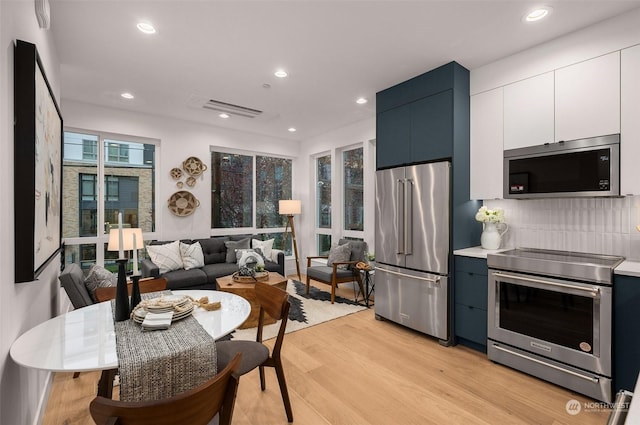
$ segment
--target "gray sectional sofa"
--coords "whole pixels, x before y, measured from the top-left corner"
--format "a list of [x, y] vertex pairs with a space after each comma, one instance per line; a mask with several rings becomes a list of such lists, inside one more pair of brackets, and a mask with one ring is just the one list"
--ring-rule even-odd
[[[250, 239], [248, 249], [251, 245], [251, 239], [260, 239], [252, 235], [234, 235], [230, 236], [190, 240], [180, 240], [188, 245], [199, 241], [204, 255], [204, 266], [187, 270], [183, 269], [173, 270], [160, 274], [160, 268], [149, 259], [142, 259], [141, 264], [141, 272], [143, 277], [163, 277], [167, 279], [168, 289], [201, 289], [216, 290], [216, 278], [232, 274], [238, 270], [238, 266], [235, 260], [235, 253], [229, 256], [226, 242], [235, 242], [240, 243], [246, 239]], [[284, 276], [285, 256], [282, 250], [273, 249], [269, 258], [265, 262], [265, 269], [272, 272], [277, 272]], [[160, 245], [175, 242], [173, 241], [152, 241], [147, 245]], [[233, 258], [233, 262], [228, 262], [229, 258]]]

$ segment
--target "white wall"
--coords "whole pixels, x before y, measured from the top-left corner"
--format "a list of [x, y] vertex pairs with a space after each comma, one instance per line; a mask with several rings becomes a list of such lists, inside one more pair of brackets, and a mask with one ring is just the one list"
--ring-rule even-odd
[[[332, 190], [332, 225], [337, 219], [341, 223], [342, 207], [341, 191], [338, 187], [341, 180], [337, 174], [338, 168], [337, 164], [343, 160], [340, 154], [342, 148], [359, 144], [363, 144], [363, 153], [365, 173], [364, 180], [364, 218], [365, 238], [372, 252], [374, 248], [375, 171], [375, 146], [372, 142], [376, 135], [376, 122], [374, 117], [335, 130], [302, 142], [300, 150], [300, 161], [303, 168], [307, 167], [306, 172], [301, 175], [297, 187], [299, 191], [294, 191], [294, 198], [298, 197], [302, 201], [303, 209], [301, 216], [296, 218], [300, 230], [296, 230], [299, 241], [298, 245], [301, 271], [303, 274], [306, 269], [306, 255], [316, 255], [315, 228], [315, 165], [314, 158], [320, 154], [331, 153], [332, 157]], [[338, 238], [342, 237], [342, 233], [338, 230], [332, 236], [332, 241], [337, 242]]]
[[297, 159], [299, 152], [299, 143], [292, 141], [272, 138], [260, 135], [162, 117], [103, 107], [63, 99], [62, 112], [66, 127], [70, 127], [157, 139], [160, 143], [156, 174], [158, 181], [158, 186], [156, 194], [158, 201], [155, 238], [163, 240], [210, 237], [211, 231], [211, 175], [208, 169], [199, 177], [195, 186], [189, 189], [201, 203], [194, 213], [186, 217], [175, 216], [168, 210], [166, 202], [175, 191], [179, 190], [168, 172], [175, 167], [181, 167], [182, 161], [191, 156], [197, 157], [209, 166], [210, 162], [210, 147], [214, 146], [257, 153], [265, 153], [293, 157], [293, 172], [294, 192], [296, 191], [298, 178], [305, 166], [300, 167]]
[[[20, 367], [9, 358], [9, 349], [14, 340], [27, 330], [58, 314], [59, 286], [57, 278], [60, 258], [55, 258], [41, 275], [38, 281], [18, 284], [14, 284], [14, 210], [21, 207], [14, 204], [13, 153], [13, 59], [14, 39], [20, 39], [36, 44], [50, 84], [59, 102], [60, 99], [59, 64], [50, 32], [38, 28], [32, 1], [0, 1], [0, 94], [0, 182], [0, 197], [3, 201], [0, 205], [0, 240], [4, 241], [0, 248], [0, 424], [36, 424], [43, 412], [42, 402], [46, 402], [50, 374]], [[25, 197], [30, 192], [25, 187]]]

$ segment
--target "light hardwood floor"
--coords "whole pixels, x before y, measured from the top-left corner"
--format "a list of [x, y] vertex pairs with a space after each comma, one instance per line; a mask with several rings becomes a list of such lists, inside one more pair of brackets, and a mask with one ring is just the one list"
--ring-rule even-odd
[[[599, 408], [593, 400], [487, 360], [486, 355], [461, 346], [443, 347], [436, 340], [390, 322], [375, 320], [373, 308], [286, 335], [283, 347], [284, 366], [296, 423], [305, 425], [470, 424], [606, 424], [609, 411]], [[274, 370], [267, 368], [267, 390], [261, 393], [257, 369], [241, 378], [233, 419], [233, 425], [256, 425], [287, 424], [286, 418]], [[95, 395], [98, 373], [82, 373], [77, 380], [70, 374], [56, 374], [43, 425], [92, 424], [87, 407]], [[568, 415], [565, 405], [574, 398], [582, 405], [582, 411], [576, 415]]]

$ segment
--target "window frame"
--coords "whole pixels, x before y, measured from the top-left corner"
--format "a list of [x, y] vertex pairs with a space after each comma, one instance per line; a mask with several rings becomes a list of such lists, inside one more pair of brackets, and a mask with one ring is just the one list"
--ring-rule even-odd
[[[154, 158], [155, 172], [153, 185], [155, 193], [153, 204], [155, 215], [154, 222], [156, 228], [160, 218], [160, 203], [158, 194], [160, 194], [160, 180], [157, 173], [161, 170], [160, 157], [161, 140], [157, 139], [87, 129], [75, 127], [69, 127], [65, 126], [63, 129], [63, 146], [64, 144], [64, 134], [68, 132], [93, 136], [97, 137], [98, 158], [95, 159], [96, 163], [96, 182], [105, 182], [105, 169], [110, 164], [116, 163], [107, 161], [104, 151], [104, 140], [116, 140], [122, 142], [127, 142], [154, 145]], [[63, 245], [77, 247], [82, 250], [82, 246], [91, 245], [95, 246], [96, 257], [95, 263], [99, 265], [104, 265], [105, 257], [104, 253], [108, 242], [109, 235], [108, 232], [91, 236], [63, 237]], [[104, 214], [105, 208], [104, 203], [107, 202], [105, 184], [97, 184], [97, 191], [96, 196], [102, 205], [98, 208], [97, 219], [97, 223], [105, 223]], [[147, 232], [143, 232], [144, 240], [151, 240], [156, 238], [156, 229]], [[62, 214], [66, 213], [63, 207]], [[65, 160], [63, 156], [63, 169]], [[100, 158], [103, 159], [101, 164]]]

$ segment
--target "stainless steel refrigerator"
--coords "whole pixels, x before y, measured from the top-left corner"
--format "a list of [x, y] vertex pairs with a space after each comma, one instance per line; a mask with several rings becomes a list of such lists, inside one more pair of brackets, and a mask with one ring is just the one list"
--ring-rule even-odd
[[377, 171], [376, 176], [375, 253], [376, 257], [375, 286], [375, 312], [377, 318], [386, 318], [449, 343], [448, 306], [450, 227], [450, 162], [439, 162]]

